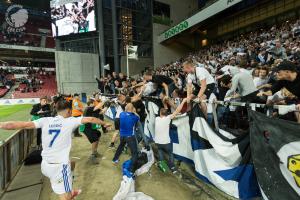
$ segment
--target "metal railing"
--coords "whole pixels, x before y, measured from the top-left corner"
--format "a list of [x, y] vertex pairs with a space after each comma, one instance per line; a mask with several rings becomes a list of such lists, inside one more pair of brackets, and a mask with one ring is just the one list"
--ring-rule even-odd
[[27, 156], [29, 153], [31, 146], [33, 143], [35, 137], [36, 131], [32, 130], [20, 130], [11, 136], [1, 144], [0, 145], [0, 196], [4, 193], [7, 188], [9, 184], [13, 179], [21, 166], [24, 160]]

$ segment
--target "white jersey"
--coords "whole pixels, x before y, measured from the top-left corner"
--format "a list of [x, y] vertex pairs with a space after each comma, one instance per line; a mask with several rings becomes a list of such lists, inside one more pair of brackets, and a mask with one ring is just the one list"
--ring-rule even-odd
[[206, 84], [208, 85], [209, 84], [215, 83], [215, 81], [211, 74], [203, 67], [196, 67], [195, 71], [196, 72], [192, 74], [188, 74], [187, 78], [187, 82], [189, 83], [193, 83], [199, 85], [201, 88], [200, 81], [205, 80], [206, 80]]
[[49, 117], [43, 118], [33, 121], [36, 128], [42, 128], [42, 148], [43, 146], [42, 156], [43, 160], [49, 163], [56, 163], [54, 164], [62, 163], [66, 164], [69, 163], [69, 156], [71, 148], [72, 136], [72, 132], [81, 124], [82, 116], [77, 118], [73, 117], [65, 118], [59, 115], [55, 117]]

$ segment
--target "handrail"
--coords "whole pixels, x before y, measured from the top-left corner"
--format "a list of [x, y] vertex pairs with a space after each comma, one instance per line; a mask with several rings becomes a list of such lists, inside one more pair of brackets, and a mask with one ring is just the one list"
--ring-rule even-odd
[[3, 142], [5, 143], [0, 144], [0, 196], [5, 192], [11, 181], [12, 181], [18, 170], [21, 166], [25, 158], [26, 158], [30, 151], [31, 145], [33, 144], [35, 135], [35, 131], [33, 130], [19, 130], [13, 134], [8, 138]]
[[[201, 102], [206, 103], [216, 104], [220, 105], [231, 106], [249, 107], [254, 108], [263, 108], [265, 107], [277, 109], [285, 107], [289, 109], [291, 105], [272, 105], [257, 103], [252, 103], [236, 101], [233, 100], [229, 101], [215, 101], [203, 100]], [[119, 95], [115, 94], [109, 94], [99, 93], [100, 96], [111, 98], [115, 98]], [[156, 99], [161, 99], [157, 96], [142, 96], [142, 100], [143, 98]], [[197, 100], [193, 100], [194, 103], [200, 103], [200, 102], [200, 101], [196, 99]], [[298, 112], [299, 110], [296, 109], [296, 105], [295, 108], [295, 109], [290, 111]]]
[[7, 138], [3, 140], [0, 140], [0, 148], [4, 145], [10, 142], [10, 140], [12, 140], [15, 136], [16, 138], [17, 133], [18, 135], [19, 133], [21, 130], [22, 129], [18, 130]]

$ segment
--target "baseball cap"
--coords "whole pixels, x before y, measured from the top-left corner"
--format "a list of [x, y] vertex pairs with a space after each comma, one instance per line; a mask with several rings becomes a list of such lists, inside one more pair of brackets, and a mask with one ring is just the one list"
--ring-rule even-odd
[[296, 72], [297, 70], [298, 72], [297, 67], [293, 62], [288, 61], [285, 61], [281, 62], [278, 66], [273, 69], [273, 71], [277, 72], [282, 70], [286, 70]]
[[79, 96], [79, 95], [80, 94], [76, 93], [75, 92], [74, 97]]

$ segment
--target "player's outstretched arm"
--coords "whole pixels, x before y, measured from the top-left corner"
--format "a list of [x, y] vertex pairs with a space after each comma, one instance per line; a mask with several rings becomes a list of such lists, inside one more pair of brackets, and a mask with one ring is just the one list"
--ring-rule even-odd
[[97, 118], [93, 117], [83, 117], [81, 123], [84, 124], [90, 123], [95, 124], [103, 125], [104, 127], [108, 127], [112, 125], [110, 124], [105, 122]]
[[35, 129], [35, 124], [32, 122], [16, 121], [10, 121], [8, 122], [0, 122], [0, 129], [10, 130], [27, 129]]

